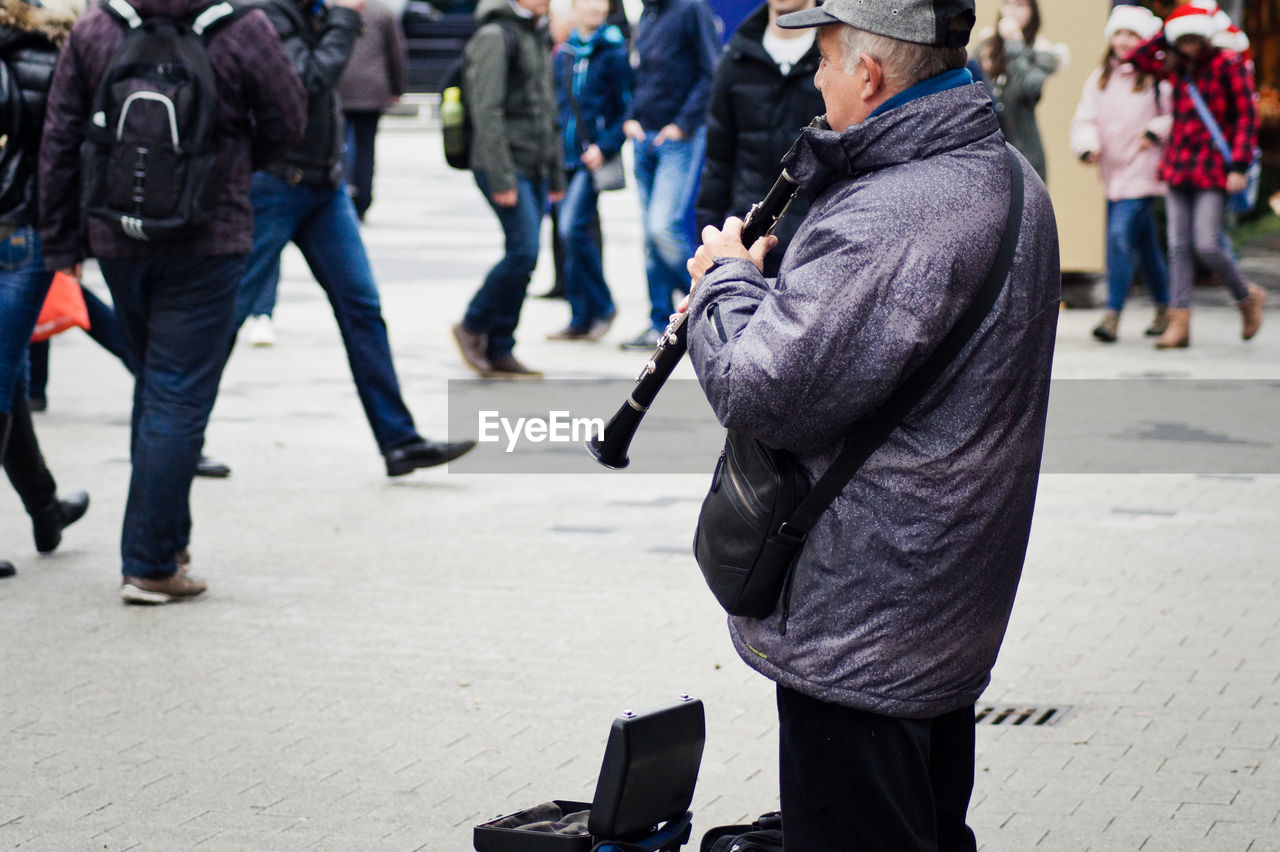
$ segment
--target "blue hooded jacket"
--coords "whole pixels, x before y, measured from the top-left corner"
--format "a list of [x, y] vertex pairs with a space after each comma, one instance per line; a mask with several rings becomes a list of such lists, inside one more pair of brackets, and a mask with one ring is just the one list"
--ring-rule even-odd
[[720, 51], [716, 20], [705, 0], [645, 0], [643, 13], [636, 29], [634, 46], [638, 59], [632, 103], [632, 117], [648, 131], [656, 131], [665, 125], [674, 123], [688, 136], [700, 129], [705, 123], [712, 80]]
[[626, 119], [631, 97], [632, 75], [625, 38], [617, 26], [607, 25], [598, 29], [584, 41], [577, 29], [555, 54], [554, 63], [559, 119], [564, 145], [565, 168], [571, 170], [581, 165], [580, 156], [590, 144], [595, 143], [606, 157], [619, 152], [625, 140], [621, 125]]

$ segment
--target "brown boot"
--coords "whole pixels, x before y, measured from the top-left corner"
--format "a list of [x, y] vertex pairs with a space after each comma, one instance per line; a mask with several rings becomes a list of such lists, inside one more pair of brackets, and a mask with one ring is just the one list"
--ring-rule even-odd
[[1155, 345], [1156, 349], [1184, 348], [1189, 346], [1189, 330], [1190, 310], [1186, 308], [1168, 308], [1167, 313], [1168, 325], [1164, 333], [1156, 340]]
[[1248, 341], [1255, 336], [1261, 325], [1263, 314], [1263, 308], [1267, 294], [1265, 290], [1253, 283], [1247, 284], [1249, 295], [1237, 304], [1242, 315], [1242, 339]]
[[1161, 304], [1155, 305], [1155, 313], [1151, 325], [1144, 333], [1147, 336], [1157, 337], [1163, 334], [1168, 326], [1168, 322], [1167, 305]]
[[467, 366], [480, 375], [485, 376], [494, 369], [485, 351], [487, 342], [484, 334], [468, 330], [459, 322], [452, 327], [452, 335], [464, 362]]
[[1098, 326], [1094, 328], [1092, 333], [1094, 338], [1102, 342], [1110, 343], [1117, 341], [1118, 331], [1119, 313], [1116, 311], [1108, 310], [1104, 314]]

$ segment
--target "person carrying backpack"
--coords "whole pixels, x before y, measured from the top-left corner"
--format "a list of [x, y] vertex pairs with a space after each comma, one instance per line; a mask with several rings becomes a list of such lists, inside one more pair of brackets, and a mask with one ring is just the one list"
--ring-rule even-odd
[[[47, 266], [77, 275], [83, 258], [96, 255], [122, 326], [131, 362], [137, 366], [131, 440], [132, 473], [122, 532], [122, 598], [127, 603], [162, 604], [202, 594], [207, 584], [188, 573], [191, 526], [189, 490], [232, 337], [235, 301], [253, 235], [248, 186], [253, 169], [275, 160], [303, 133], [306, 97], [274, 29], [260, 11], [201, 0], [112, 0], [87, 12], [72, 30], [53, 74], [39, 164], [40, 233]], [[82, 162], [81, 145], [94, 152]], [[173, 69], [184, 69], [178, 84]]]
[[505, 237], [505, 254], [490, 270], [451, 333], [465, 365], [484, 378], [511, 379], [540, 379], [543, 374], [526, 366], [513, 355], [516, 329], [526, 291], [539, 254], [541, 221], [549, 201], [558, 202], [564, 198], [565, 179], [546, 17], [550, 0], [480, 0], [475, 15], [480, 24], [464, 50], [463, 89], [473, 131], [469, 162], [476, 184], [500, 222]]
[[[68, 0], [49, 0], [39, 7], [20, 0], [0, 0], [0, 177], [0, 462], [32, 519], [37, 551], [50, 552], [58, 546], [63, 528], [79, 519], [88, 507], [88, 496], [81, 491], [65, 499], [57, 497], [56, 485], [40, 451], [27, 402], [27, 346], [54, 274], [44, 259], [34, 225], [36, 218], [36, 169], [46, 97], [58, 51], [84, 7]], [[12, 576], [16, 570], [9, 561], [0, 561], [0, 577]]]

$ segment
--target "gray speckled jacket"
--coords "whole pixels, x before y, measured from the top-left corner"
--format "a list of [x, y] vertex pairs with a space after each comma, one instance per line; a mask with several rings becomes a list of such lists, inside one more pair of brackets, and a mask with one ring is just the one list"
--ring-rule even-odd
[[[1025, 163], [1025, 213], [1012, 273], [986, 322], [924, 400], [861, 470], [812, 531], [795, 569], [789, 623], [780, 631], [780, 610], [765, 619], [731, 618], [731, 637], [744, 660], [767, 677], [818, 699], [898, 717], [927, 718], [974, 703], [986, 685], [1007, 625], [1025, 554], [1038, 479], [1060, 286], [1057, 231], [1048, 193]], [[850, 425], [872, 412], [931, 353], [977, 293], [995, 256], [1008, 208], [1009, 174], [1003, 138], [982, 85], [969, 85], [916, 99], [839, 133], [807, 130], [785, 161], [814, 201], [784, 258], [777, 281], [768, 281], [746, 260], [727, 260], [703, 278], [691, 302], [689, 350], [698, 377], [721, 423], [797, 453], [813, 479], [828, 467]]]

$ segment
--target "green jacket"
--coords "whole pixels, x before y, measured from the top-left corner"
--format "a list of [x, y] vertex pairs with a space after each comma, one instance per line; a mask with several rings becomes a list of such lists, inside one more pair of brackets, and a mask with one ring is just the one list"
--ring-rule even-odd
[[[481, 0], [475, 13], [480, 25], [464, 50], [464, 85], [474, 132], [471, 154], [471, 169], [488, 174], [492, 193], [516, 189], [516, 175], [548, 180], [550, 192], [564, 191], [565, 178], [559, 141], [556, 100], [550, 55], [550, 37], [540, 21], [518, 15], [509, 0]], [[515, 34], [516, 48], [514, 62], [508, 51], [508, 36], [504, 28]]]

